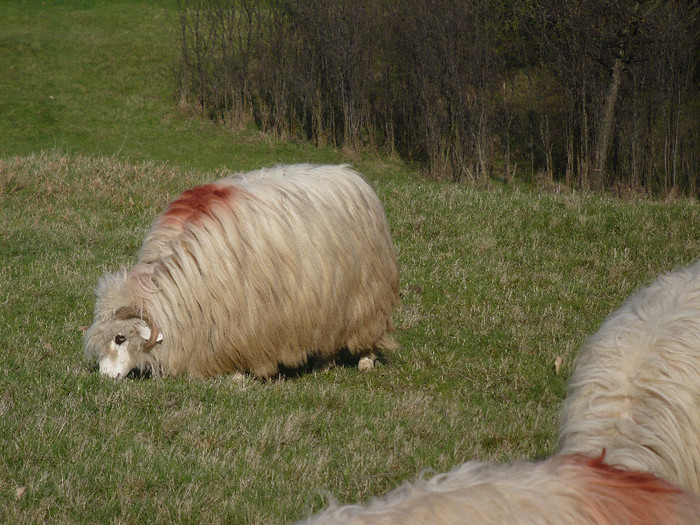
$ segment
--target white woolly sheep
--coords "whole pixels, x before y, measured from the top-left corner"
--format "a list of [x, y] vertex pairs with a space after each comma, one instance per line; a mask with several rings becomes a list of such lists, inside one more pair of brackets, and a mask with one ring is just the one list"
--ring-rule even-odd
[[700, 261], [691, 266], [662, 276], [649, 286], [635, 293], [605, 320], [598, 332], [589, 338], [579, 352], [568, 385], [568, 394], [561, 411], [559, 449], [562, 454], [580, 453], [591, 455], [605, 449], [610, 462], [632, 470], [650, 472], [700, 495]]
[[149, 370], [156, 375], [210, 377], [229, 372], [251, 373], [263, 379], [277, 374], [280, 366], [299, 367], [312, 357], [322, 363], [332, 360], [343, 348], [360, 358], [360, 368], [371, 368], [374, 349], [393, 349], [391, 314], [398, 301], [398, 268], [386, 217], [379, 199], [362, 177], [348, 166], [291, 165], [272, 168], [227, 178], [183, 192], [155, 221], [142, 246], [137, 264], [127, 271], [104, 275], [96, 290], [95, 320], [83, 336], [85, 353], [105, 375], [121, 379], [134, 370]]
[[592, 458], [576, 455], [555, 456], [540, 463], [521, 462], [510, 465], [495, 465], [490, 463], [468, 462], [447, 473], [438, 475], [427, 481], [421, 480], [405, 484], [381, 498], [375, 499], [366, 506], [354, 505], [332, 508], [302, 523], [306, 525], [590, 525], [700, 525], [700, 498], [648, 473], [631, 472], [612, 467], [603, 462], [603, 457]]

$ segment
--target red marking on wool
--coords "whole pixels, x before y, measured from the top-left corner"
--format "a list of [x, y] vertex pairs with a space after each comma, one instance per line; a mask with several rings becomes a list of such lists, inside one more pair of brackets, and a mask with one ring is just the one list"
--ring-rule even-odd
[[600, 525], [611, 525], [622, 521], [631, 525], [647, 525], [651, 523], [677, 523], [677, 512], [690, 509], [695, 509], [698, 504], [694, 497], [678, 487], [647, 472], [629, 471], [609, 465], [604, 462], [605, 450], [600, 457], [591, 458], [580, 455], [562, 456], [567, 462], [581, 468], [578, 478], [581, 502], [586, 502], [586, 507], [594, 522]]
[[197, 223], [204, 216], [212, 216], [212, 206], [233, 199], [241, 190], [232, 186], [223, 186], [215, 183], [211, 183], [195, 187], [182, 193], [179, 197], [170, 204], [162, 216], [162, 223], [183, 227], [188, 223]]
[[649, 493], [664, 493], [666, 494], [682, 492], [682, 490], [674, 485], [647, 472], [629, 471], [612, 466], [604, 462], [605, 452], [604, 450], [600, 457], [594, 458], [579, 457], [576, 462], [581, 462], [596, 472], [600, 477], [600, 485], [608, 486], [613, 490], [617, 490], [622, 488], [639, 490]]

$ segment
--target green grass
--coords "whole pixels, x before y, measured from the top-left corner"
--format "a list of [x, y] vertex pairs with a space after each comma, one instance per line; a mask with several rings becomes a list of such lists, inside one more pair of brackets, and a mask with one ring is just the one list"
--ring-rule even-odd
[[[0, 141], [0, 523], [286, 523], [323, 508], [331, 497], [343, 502], [363, 501], [427, 470], [443, 471], [470, 459], [503, 461], [547, 456], [555, 450], [557, 414], [577, 347], [633, 290], [662, 272], [692, 262], [700, 251], [700, 205], [695, 201], [620, 201], [605, 195], [541, 192], [525, 188], [478, 188], [423, 180], [397, 160], [376, 157], [350, 158], [338, 151], [280, 142], [250, 130], [234, 134], [177, 111], [169, 78], [173, 14], [170, 3], [154, 7], [144, 2], [45, 2], [0, 3], [0, 116]], [[386, 353], [384, 363], [367, 375], [347, 367], [263, 383], [249, 378], [241, 384], [229, 376], [202, 382], [183, 379], [112, 381], [90, 370], [81, 353], [82, 329], [92, 321], [92, 290], [101, 274], [132, 263], [151, 220], [182, 189], [219, 176], [222, 170], [246, 170], [271, 163], [350, 160], [367, 174], [385, 205], [399, 255], [403, 298], [394, 318], [401, 350]], [[565, 359], [560, 374], [553, 373], [555, 356]]]
[[314, 149], [307, 145], [296, 145], [261, 136], [254, 130], [234, 135], [212, 124], [177, 109], [173, 71], [178, 53], [178, 18], [174, 0], [151, 2], [128, 0], [39, 1], [4, 0], [0, 5], [0, 154], [27, 154], [56, 146], [66, 151], [94, 155], [116, 155], [138, 161], [157, 160], [188, 168], [212, 169], [235, 166], [246, 170], [264, 163], [286, 162], [290, 159], [326, 161], [341, 159], [336, 152]]
[[[278, 523], [292, 521], [324, 506], [328, 494], [341, 501], [358, 501], [387, 490], [429, 468], [440, 472], [469, 459], [496, 460], [543, 457], [554, 451], [557, 414], [575, 351], [605, 316], [638, 286], [651, 280], [659, 272], [693, 261], [700, 247], [700, 206], [695, 202], [621, 202], [608, 197], [577, 194], [543, 194], [515, 189], [480, 189], [428, 182], [406, 175], [392, 176], [397, 166], [375, 161], [372, 180], [387, 209], [401, 265], [403, 300], [395, 318], [401, 350], [386, 354], [386, 362], [367, 375], [341, 366], [326, 373], [264, 383], [250, 379], [241, 384], [228, 377], [202, 382], [183, 379], [112, 381], [89, 370], [81, 352], [82, 328], [91, 322], [92, 290], [100, 273], [131, 263], [151, 219], [179, 189], [212, 178], [212, 173], [176, 169], [153, 163], [127, 163], [111, 157], [87, 157], [54, 151], [0, 161], [0, 316], [2, 320], [0, 376], [0, 522], [191, 522]], [[556, 355], [565, 358], [561, 374], [552, 371]], [[20, 500], [14, 494], [19, 487], [27, 487]]]

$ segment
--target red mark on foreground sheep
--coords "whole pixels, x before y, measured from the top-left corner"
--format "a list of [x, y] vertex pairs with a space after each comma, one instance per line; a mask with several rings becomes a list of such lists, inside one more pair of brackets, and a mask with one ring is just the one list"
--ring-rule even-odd
[[392, 330], [391, 316], [398, 299], [398, 268], [384, 211], [380, 201], [362, 177], [347, 166], [295, 165], [267, 169], [224, 179], [188, 190], [172, 202], [163, 215], [156, 219], [142, 246], [137, 264], [131, 269], [103, 276], [96, 291], [95, 320], [84, 336], [85, 353], [107, 375], [121, 379], [134, 369], [149, 370], [158, 375], [209, 377], [229, 372], [248, 372], [264, 378], [278, 373], [278, 366], [297, 367], [312, 358], [321, 363], [330, 361], [343, 348], [360, 357], [360, 369], [371, 368], [375, 348], [397, 348], [390, 334]]
[[523, 462], [506, 465], [476, 462], [468, 462], [447, 473], [405, 484], [381, 498], [375, 499], [366, 506], [349, 506], [330, 509], [303, 523], [310, 525], [426, 525], [440, 524], [463, 525], [506, 525], [511, 524], [566, 525], [691, 525], [700, 523], [700, 499], [648, 473], [630, 472], [607, 465], [602, 457], [592, 458], [576, 455], [555, 456], [540, 463]]

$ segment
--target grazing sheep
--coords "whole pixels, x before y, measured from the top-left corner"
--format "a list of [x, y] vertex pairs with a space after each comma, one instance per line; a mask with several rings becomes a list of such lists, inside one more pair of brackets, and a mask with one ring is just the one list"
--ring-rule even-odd
[[210, 377], [229, 372], [249, 372], [263, 379], [276, 374], [279, 366], [298, 367], [312, 357], [323, 363], [331, 360], [342, 349], [361, 357], [360, 368], [371, 368], [375, 348], [393, 349], [391, 314], [398, 301], [398, 268], [387, 221], [380, 201], [360, 175], [347, 166], [294, 165], [271, 168], [219, 180], [184, 192], [156, 219], [142, 246], [137, 264], [129, 270], [103, 276], [96, 290], [95, 320], [83, 336], [86, 356], [99, 364], [100, 373], [117, 378], [125, 377], [131, 370], [149, 370], [156, 375]]
[[306, 521], [305, 525], [527, 525], [687, 525], [700, 524], [700, 498], [648, 473], [632, 472], [612, 467], [603, 462], [603, 457], [592, 458], [577, 455], [555, 456], [540, 463], [516, 463], [511, 466], [477, 462], [468, 462], [447, 473], [438, 475], [427, 481], [419, 480], [411, 484], [406, 483], [382, 498], [373, 500], [369, 505], [332, 508]]
[[590, 455], [606, 448], [608, 461], [634, 471], [647, 471], [700, 495], [700, 261], [691, 266], [662, 276], [649, 286], [637, 292], [605, 320], [598, 332], [588, 339], [578, 354], [574, 371], [568, 383], [568, 394], [561, 411], [559, 452], [563, 454], [581, 453]]

